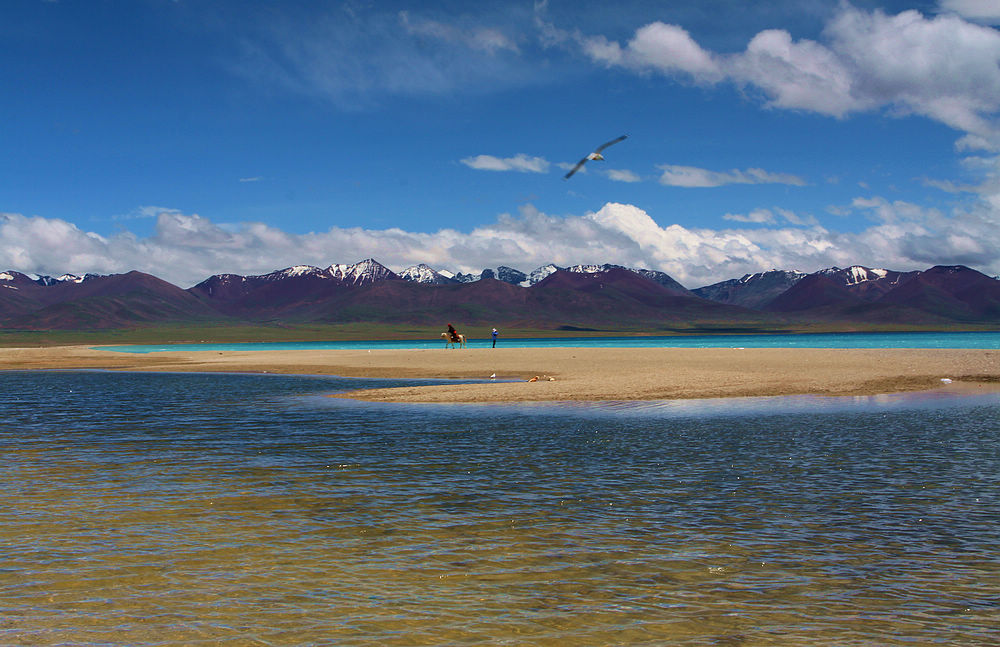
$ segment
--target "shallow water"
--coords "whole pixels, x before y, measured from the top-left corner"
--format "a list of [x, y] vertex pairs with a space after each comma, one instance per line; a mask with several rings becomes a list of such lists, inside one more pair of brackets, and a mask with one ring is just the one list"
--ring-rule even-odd
[[[924, 332], [856, 333], [760, 334], [750, 335], [744, 334], [602, 337], [501, 338], [497, 348], [536, 348], [559, 347], [601, 348], [645, 348], [652, 347], [675, 348], [864, 348], [872, 349], [901, 348], [933, 349], [938, 348], [1000, 349], [1000, 331], [986, 332]], [[97, 348], [114, 352], [145, 353], [171, 351], [333, 350], [342, 349], [410, 349], [439, 348], [444, 342], [440, 339], [418, 340], [274, 342], [214, 343], [102, 346]], [[470, 332], [468, 344], [470, 348], [491, 346], [490, 338], [476, 339]]]
[[380, 405], [319, 397], [332, 391], [402, 382], [275, 376], [50, 372], [0, 374], [0, 456], [0, 644], [268, 644], [411, 645], [522, 644], [837, 645], [995, 644], [1000, 606], [1000, 396], [881, 396], [877, 398], [766, 398], [693, 402], [494, 406]]

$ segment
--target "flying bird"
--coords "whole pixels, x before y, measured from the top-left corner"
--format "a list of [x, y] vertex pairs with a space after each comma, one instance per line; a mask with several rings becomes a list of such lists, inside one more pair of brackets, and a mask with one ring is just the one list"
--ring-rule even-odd
[[592, 152], [578, 162], [564, 177], [564, 179], [568, 179], [583, 166], [589, 160], [602, 161], [605, 159], [602, 154], [602, 151], [610, 146], [626, 139], [628, 135], [623, 135], [607, 142], [598, 147]]

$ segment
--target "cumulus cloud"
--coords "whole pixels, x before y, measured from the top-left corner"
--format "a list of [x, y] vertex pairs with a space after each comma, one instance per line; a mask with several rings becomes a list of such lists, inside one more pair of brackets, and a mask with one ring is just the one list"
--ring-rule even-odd
[[781, 30], [768, 30], [758, 34], [751, 40], [743, 54], [730, 57], [727, 62], [728, 74], [738, 84], [755, 86], [764, 92], [771, 106], [792, 109], [802, 109], [839, 117], [850, 111], [866, 107], [852, 93], [852, 80], [850, 71], [834, 52], [812, 40], [794, 41], [788, 32]]
[[725, 172], [719, 172], [695, 167], [676, 165], [659, 165], [662, 173], [658, 181], [663, 185], [680, 187], [697, 188], [717, 187], [732, 184], [785, 184], [799, 186], [806, 185], [803, 179], [790, 174], [768, 172], [758, 168], [751, 168], [744, 171], [735, 169]]
[[610, 203], [593, 213], [553, 217], [530, 206], [464, 233], [450, 228], [427, 233], [395, 229], [333, 228], [323, 232], [294, 234], [260, 223], [219, 224], [198, 215], [165, 210], [158, 215], [153, 235], [141, 238], [129, 232], [103, 237], [63, 220], [10, 214], [0, 214], [0, 268], [38, 274], [147, 272], [185, 288], [217, 273], [259, 274], [298, 264], [322, 266], [372, 257], [398, 271], [421, 261], [439, 269], [470, 272], [503, 264], [529, 271], [544, 264], [613, 263], [665, 271], [690, 288], [773, 268], [813, 271], [826, 267], [862, 264], [900, 270], [923, 269], [935, 264], [965, 264], [992, 275], [1000, 274], [1000, 200], [985, 200], [950, 213], [875, 196], [855, 199], [849, 210], [867, 217], [871, 226], [859, 232], [838, 232], [823, 227], [814, 218], [778, 208], [754, 210], [747, 214], [727, 214], [730, 228], [689, 228], [677, 224], [661, 225], [646, 211], [634, 205]]
[[798, 39], [783, 29], [764, 30], [753, 37], [742, 52], [722, 53], [704, 50], [682, 27], [655, 22], [638, 29], [625, 45], [600, 37], [563, 33], [562, 44], [573, 43], [595, 63], [645, 73], [656, 73], [708, 85], [726, 81], [760, 93], [770, 107], [801, 110], [838, 117], [861, 111], [887, 109], [896, 114], [918, 114], [940, 122], [965, 134], [962, 147], [994, 149], [1000, 146], [1000, 133], [994, 120], [1000, 107], [1000, 31], [966, 21], [958, 15], [980, 19], [1000, 16], [997, 3], [991, 0], [943, 0], [941, 8], [952, 11], [929, 18], [912, 9], [892, 16], [879, 10], [865, 11], [843, 3], [823, 31], [821, 40]]
[[955, 13], [965, 18], [979, 22], [991, 24], [996, 24], [1000, 23], [1000, 5], [994, 0], [941, 0], [939, 6], [942, 11]]
[[548, 172], [551, 163], [540, 157], [533, 157], [521, 153], [512, 157], [502, 158], [489, 155], [479, 155], [462, 159], [461, 163], [474, 169], [496, 171], [516, 171], [521, 172], [544, 173]]
[[701, 48], [684, 29], [676, 25], [654, 22], [637, 30], [634, 36], [624, 47], [601, 36], [591, 37], [578, 37], [578, 41], [585, 53], [595, 61], [610, 66], [616, 65], [627, 67], [640, 72], [655, 71], [667, 74], [684, 73], [700, 81], [718, 80], [722, 75], [719, 64], [711, 53]]

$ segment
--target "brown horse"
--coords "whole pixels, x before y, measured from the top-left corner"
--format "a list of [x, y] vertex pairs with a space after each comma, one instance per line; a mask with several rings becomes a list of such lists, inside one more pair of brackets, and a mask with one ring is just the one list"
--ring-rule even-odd
[[[451, 336], [446, 332], [441, 333], [441, 338], [445, 340], [445, 344], [446, 348], [452, 347], [452, 348], [456, 347], [456, 342], [452, 340]], [[459, 341], [457, 343], [461, 349], [466, 347], [466, 338], [464, 334], [458, 333], [457, 336]]]

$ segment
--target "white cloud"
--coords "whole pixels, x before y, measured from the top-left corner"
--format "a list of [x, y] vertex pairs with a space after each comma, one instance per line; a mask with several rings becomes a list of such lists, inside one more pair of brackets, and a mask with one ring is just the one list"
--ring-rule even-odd
[[728, 73], [736, 83], [756, 86], [768, 96], [770, 105], [781, 108], [802, 109], [839, 117], [862, 106], [852, 94], [852, 79], [849, 71], [834, 53], [819, 43], [807, 40], [794, 42], [789, 34], [782, 30], [768, 30], [758, 34], [751, 40], [743, 54], [728, 58]]
[[642, 178], [638, 174], [626, 169], [611, 169], [605, 172], [609, 178], [615, 181], [630, 183], [640, 182]]
[[746, 215], [727, 214], [734, 228], [688, 228], [676, 224], [661, 226], [645, 211], [633, 205], [608, 203], [598, 211], [577, 216], [550, 216], [526, 205], [517, 215], [500, 215], [496, 221], [464, 233], [450, 228], [428, 233], [390, 229], [338, 228], [307, 234], [294, 234], [260, 223], [219, 224], [200, 216], [163, 210], [157, 217], [154, 234], [141, 239], [128, 231], [107, 237], [88, 232], [65, 220], [0, 214], [0, 269], [42, 274], [146, 272], [185, 288], [217, 273], [259, 274], [302, 263], [321, 266], [373, 257], [396, 271], [422, 261], [439, 269], [468, 272], [504, 264], [528, 271], [545, 264], [616, 263], [665, 271], [690, 288], [773, 268], [813, 270], [857, 263], [900, 270], [923, 269], [935, 264], [965, 264], [992, 275], [1000, 274], [1000, 187], [994, 194], [972, 206], [949, 213], [877, 197], [855, 199], [852, 211], [868, 215], [872, 225], [861, 231], [847, 233], [827, 230], [813, 218], [778, 208], [755, 210]]
[[942, 180], [931, 178], [921, 178], [921, 182], [926, 186], [932, 187], [948, 193], [973, 192], [977, 192], [977, 187], [959, 184], [949, 180]]
[[756, 209], [747, 214], [732, 214], [728, 213], [723, 216], [723, 219], [732, 221], [748, 223], [769, 224], [774, 224], [776, 220], [773, 213], [769, 210], [765, 209]]
[[[965, 21], [953, 12], [929, 18], [912, 9], [895, 15], [857, 9], [844, 2], [822, 32], [822, 40], [796, 40], [786, 30], [770, 29], [753, 36], [743, 52], [719, 53], [703, 49], [682, 27], [655, 22], [638, 29], [625, 46], [601, 36], [581, 36], [562, 32], [560, 43], [574, 43], [595, 63], [636, 71], [690, 79], [702, 84], [714, 84], [724, 80], [760, 92], [770, 107], [808, 111], [838, 117], [861, 111], [887, 109], [894, 114], [918, 114], [945, 124], [965, 134], [959, 145], [967, 148], [990, 149], [1000, 148], [1000, 133], [995, 118], [1000, 109], [1000, 31]], [[1000, 16], [1000, 5], [993, 0], [944, 0], [941, 8], [979, 19]]]
[[988, 138], [997, 136], [992, 117], [1000, 108], [1000, 32], [987, 27], [971, 24], [955, 16], [943, 15], [929, 20], [916, 11], [906, 11], [892, 17], [877, 11], [870, 13], [846, 8], [826, 28], [833, 48], [852, 71], [853, 93], [860, 107], [879, 105], [924, 115], [972, 135]]
[[121, 220], [150, 219], [158, 217], [160, 213], [169, 212], [174, 212], [179, 213], [179, 211], [171, 208], [154, 206], [140, 206], [126, 214], [112, 216], [112, 220], [118, 221]]
[[627, 67], [641, 72], [655, 71], [667, 74], [682, 72], [701, 82], [709, 82], [721, 78], [719, 66], [712, 54], [701, 48], [684, 29], [676, 25], [654, 22], [639, 29], [623, 49], [618, 43], [609, 41], [602, 36], [590, 37], [578, 37], [578, 41], [586, 54], [596, 61], [609, 66], [616, 65]]
[[799, 186], [805, 185], [804, 180], [791, 174], [775, 173], [768, 172], [758, 168], [751, 168], [744, 171], [735, 169], [725, 172], [719, 172], [695, 167], [676, 165], [659, 165], [662, 172], [659, 181], [662, 185], [692, 188], [702, 188], [715, 187], [733, 184], [785, 184]]
[[427, 37], [448, 42], [461, 44], [471, 49], [485, 52], [492, 55], [504, 50], [508, 50], [516, 53], [519, 49], [515, 42], [498, 29], [474, 25], [455, 25], [433, 20], [420, 18], [411, 18], [409, 11], [401, 11], [398, 15], [403, 26], [407, 33], [418, 36]]
[[547, 173], [551, 163], [540, 157], [532, 157], [521, 153], [513, 157], [501, 158], [489, 155], [480, 155], [460, 160], [462, 164], [478, 170], [527, 172], [538, 173]]
[[989, 24], [995, 24], [1000, 23], [1000, 4], [995, 0], [940, 0], [939, 6], [942, 11], [953, 12], [962, 16], [968, 19]]
[[815, 217], [807, 215], [803, 216], [786, 209], [775, 207], [773, 210], [769, 209], [756, 209], [747, 214], [734, 214], [728, 213], [723, 216], [723, 219], [736, 222], [773, 225], [782, 220], [792, 225], [817, 227], [819, 223]]
[[460, 90], [473, 92], [522, 85], [539, 75], [539, 67], [526, 63], [517, 43], [516, 18], [500, 15], [496, 26], [467, 17], [447, 18], [447, 22], [426, 18], [413, 12], [390, 12], [374, 4], [349, 3], [327, 11], [310, 12], [307, 20], [293, 12], [269, 12], [250, 29], [240, 31], [239, 50], [229, 63], [230, 70], [252, 82], [323, 98], [346, 110], [366, 109], [386, 96], [428, 96]]

